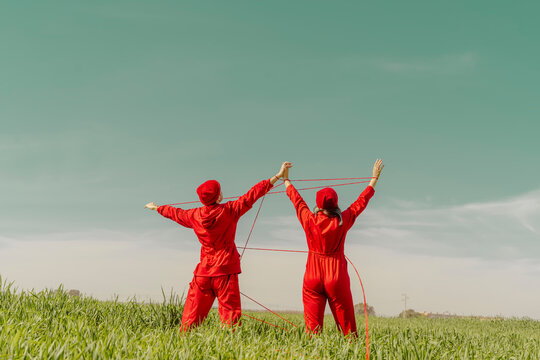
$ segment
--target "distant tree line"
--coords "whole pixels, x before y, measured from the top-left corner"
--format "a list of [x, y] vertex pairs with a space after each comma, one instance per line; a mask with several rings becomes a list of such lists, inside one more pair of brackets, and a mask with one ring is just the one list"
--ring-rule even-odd
[[[364, 304], [365, 303], [359, 303], [355, 305], [354, 304], [355, 313], [363, 315], [365, 311]], [[368, 316], [376, 316], [375, 310], [373, 306], [367, 305], [367, 310]]]

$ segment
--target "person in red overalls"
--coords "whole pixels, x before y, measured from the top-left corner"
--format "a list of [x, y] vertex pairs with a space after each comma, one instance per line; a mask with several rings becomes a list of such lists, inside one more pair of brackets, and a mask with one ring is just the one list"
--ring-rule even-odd
[[240, 257], [235, 244], [235, 235], [238, 221], [253, 205], [259, 198], [266, 194], [276, 181], [283, 176], [285, 170], [293, 165], [289, 162], [284, 162], [279, 172], [270, 179], [259, 182], [237, 200], [221, 204], [223, 197], [219, 183], [214, 180], [207, 181], [197, 188], [198, 195], [203, 207], [186, 210], [166, 205], [158, 206], [152, 202], [144, 206], [152, 210], [157, 210], [161, 215], [174, 221], [185, 227], [193, 229], [201, 244], [200, 261], [195, 270], [184, 306], [181, 324], [183, 331], [199, 324], [205, 319], [216, 297], [218, 298], [220, 320], [229, 326], [237, 324], [241, 315], [241, 302], [237, 275], [241, 272]]
[[347, 233], [354, 223], [359, 214], [364, 210], [374, 193], [374, 189], [383, 167], [382, 160], [378, 159], [375, 163], [373, 169], [373, 177], [369, 185], [349, 208], [342, 212], [338, 206], [338, 195], [332, 188], [325, 188], [317, 192], [316, 199], [316, 207], [312, 213], [303, 199], [288, 179], [288, 168], [283, 175], [287, 189], [287, 194], [294, 205], [299, 220], [305, 232], [309, 251], [303, 285], [303, 299], [306, 330], [313, 333], [318, 333], [322, 330], [326, 303], [328, 301], [336, 323], [342, 334], [356, 336], [357, 332], [354, 310], [346, 259], [344, 253], [344, 244]]

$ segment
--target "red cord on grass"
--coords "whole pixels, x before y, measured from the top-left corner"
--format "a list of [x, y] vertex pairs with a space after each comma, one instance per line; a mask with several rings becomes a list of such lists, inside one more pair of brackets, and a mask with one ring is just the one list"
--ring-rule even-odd
[[271, 323], [255, 317], [248, 315], [244, 313], [242, 313], [242, 316], [245, 316], [250, 318], [261, 322], [272, 326], [278, 328], [279, 328], [285, 331], [289, 332], [291, 331], [282, 327]]
[[241, 292], [239, 293], [252, 301], [278, 317], [287, 322], [295, 327], [297, 327], [297, 325], [288, 320], [281, 316], [277, 313], [271, 310], [262, 304], [258, 302], [244, 293]]
[[[369, 331], [367, 311], [367, 303], [366, 299], [364, 286], [358, 271], [356, 267], [350, 259], [345, 255], [346, 260], [352, 265], [355, 271], [360, 283], [362, 291], [364, 302], [365, 319], [366, 329], [366, 359], [369, 360]], [[245, 247], [244, 250], [250, 250], [271, 251], [280, 252], [303, 253], [309, 253], [309, 251], [303, 250], [295, 250], [281, 249], [259, 248], [249, 248]], [[275, 312], [270, 311], [273, 313]]]

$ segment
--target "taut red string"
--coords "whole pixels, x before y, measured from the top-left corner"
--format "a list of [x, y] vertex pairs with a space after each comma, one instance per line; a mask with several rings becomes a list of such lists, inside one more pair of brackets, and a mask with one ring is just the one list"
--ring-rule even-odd
[[[364, 183], [368, 183], [371, 181], [369, 180], [365, 180], [367, 181], [362, 181], [346, 183], [342, 184], [334, 184], [322, 186], [295, 189], [299, 191], [316, 189], [320, 189], [328, 187], [334, 187], [350, 185]], [[284, 193], [287, 191], [285, 190], [281, 191], [268, 192], [267, 194], [273, 194]]]
[[248, 243], [258, 217], [264, 201], [266, 194], [263, 196], [256, 214], [254, 220], [247, 238], [245, 243], [244, 248], [241, 255], [240, 256], [240, 261], [244, 255], [245, 249]]
[[357, 178], [339, 178], [319, 179], [290, 179], [288, 180], [292, 182], [299, 181], [303, 182], [308, 181], [334, 181], [353, 180], [357, 180], [372, 179], [375, 177], [361, 177]]
[[[296, 180], [290, 179], [288, 180], [292, 182], [300, 181], [298, 182], [307, 181], [307, 182], [314, 181], [332, 181], [355, 180], [363, 180], [363, 181], [352, 182], [341, 184], [332, 184], [324, 186], [312, 187], [297, 189], [299, 191], [317, 189], [328, 187], [334, 187], [351, 185], [370, 182], [372, 180], [364, 180], [366, 179], [373, 179], [373, 177], [365, 177], [361, 178], [346, 178], [324, 179], [300, 179]], [[175, 203], [165, 204], [170, 206], [179, 205], [193, 204], [200, 203], [197, 199], [196, 201], [192, 201]], [[230, 197], [224, 197], [223, 200], [231, 200], [239, 198], [241, 196], [234, 196]], [[265, 195], [283, 193], [287, 191], [272, 191], [274, 192], [269, 192]], [[283, 185], [283, 182], [273, 187], [276, 188], [280, 186]]]

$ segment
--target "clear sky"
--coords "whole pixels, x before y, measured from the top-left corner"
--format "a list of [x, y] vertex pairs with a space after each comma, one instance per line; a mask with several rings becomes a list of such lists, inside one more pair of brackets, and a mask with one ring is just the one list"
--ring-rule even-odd
[[[540, 131], [540, 48], [537, 44], [539, 2], [389, 2], [310, 1], [182, 1], [6, 2], [0, 5], [0, 176], [3, 205], [0, 209], [0, 275], [22, 288], [56, 287], [60, 283], [104, 299], [118, 295], [159, 299], [161, 286], [184, 292], [197, 262], [199, 248], [193, 233], [142, 208], [149, 201], [164, 203], [194, 200], [196, 186], [210, 177], [220, 180], [225, 196], [241, 194], [258, 180], [272, 176], [283, 160], [293, 161], [292, 178], [369, 176], [373, 161], [379, 156], [387, 163], [374, 199], [348, 238], [347, 251], [365, 278], [368, 300], [380, 314], [395, 315], [401, 310], [401, 292], [410, 295], [409, 305], [416, 310], [540, 317], [540, 176], [538, 135]], [[245, 292], [276, 308], [301, 309], [300, 289], [305, 256], [248, 253], [245, 259], [240, 283]], [[251, 244], [305, 249], [303, 234], [285, 195], [275, 195], [265, 204]], [[363, 186], [338, 189], [342, 208], [351, 203]], [[255, 211], [240, 222], [237, 241], [243, 244]], [[359, 286], [353, 281], [354, 301], [360, 302]], [[309, 204], [314, 205], [314, 192], [304, 193]]]

